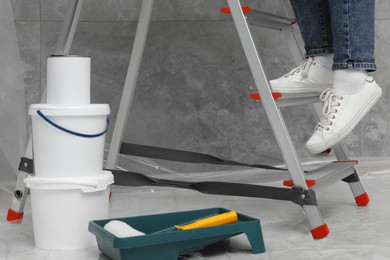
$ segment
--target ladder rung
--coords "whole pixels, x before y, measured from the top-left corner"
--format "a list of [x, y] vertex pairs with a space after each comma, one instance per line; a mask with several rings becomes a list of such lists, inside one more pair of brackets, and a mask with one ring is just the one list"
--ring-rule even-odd
[[[313, 103], [320, 102], [319, 95], [321, 94], [316, 92], [294, 93], [288, 93], [272, 92], [272, 95], [278, 106], [281, 107], [297, 105], [302, 104]], [[250, 98], [254, 100], [261, 100], [261, 97], [259, 93], [254, 93], [250, 95]]]
[[355, 172], [354, 166], [359, 163], [355, 160], [348, 161], [335, 161], [331, 163], [314, 170], [306, 173], [306, 178], [314, 180], [316, 184], [311, 188], [314, 190], [322, 189], [331, 185], [349, 176]]
[[256, 26], [258, 26], [276, 30], [282, 30], [296, 23], [295, 19], [282, 16], [266, 12], [259, 10], [253, 9], [248, 13], [246, 14], [249, 24]]
[[[249, 6], [242, 6], [242, 11], [246, 14], [249, 24], [266, 28], [277, 30], [282, 30], [296, 23], [296, 19], [282, 16], [270, 13], [255, 9], [253, 9]], [[220, 9], [221, 13], [227, 14], [231, 14], [231, 11], [229, 7], [224, 7]]]
[[[307, 173], [306, 174], [307, 179], [305, 180], [308, 187], [311, 187], [314, 191], [319, 189], [324, 188], [336, 182], [341, 180], [355, 172], [354, 166], [358, 164], [358, 162], [354, 160], [348, 161], [335, 161], [331, 163], [314, 170]], [[282, 185], [291, 187], [295, 185], [292, 180], [284, 180]]]
[[[259, 93], [254, 93], [250, 95], [250, 98], [254, 100], [261, 100], [261, 97]], [[276, 100], [282, 97], [282, 94], [278, 92], [272, 92], [272, 97], [273, 95], [274, 100]]]
[[[316, 180], [311, 179], [307, 179], [305, 180], [308, 187], [311, 187], [315, 185], [316, 184]], [[283, 183], [284, 186], [293, 187], [294, 185], [293, 181], [291, 180], [284, 180]]]
[[[223, 7], [220, 9], [221, 13], [227, 14], [231, 14], [231, 11], [229, 7]], [[243, 12], [243, 13], [247, 13], [251, 11], [251, 7], [249, 6], [243, 6], [241, 7]]]

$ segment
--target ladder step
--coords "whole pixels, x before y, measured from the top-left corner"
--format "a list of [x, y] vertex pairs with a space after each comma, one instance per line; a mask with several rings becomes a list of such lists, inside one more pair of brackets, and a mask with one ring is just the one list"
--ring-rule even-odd
[[[278, 106], [281, 107], [297, 105], [303, 104], [320, 102], [319, 95], [321, 94], [317, 92], [294, 93], [288, 93], [272, 92], [272, 95]], [[261, 97], [259, 93], [252, 93], [254, 94], [250, 94], [250, 98], [254, 100], [261, 100]]]
[[[250, 95], [250, 98], [254, 100], [261, 100], [261, 98], [260, 94], [256, 93], [254, 93]], [[273, 95], [274, 100], [276, 100], [282, 97], [282, 93], [276, 92], [272, 92], [272, 97]]]
[[[328, 186], [340, 180], [341, 180], [355, 172], [354, 166], [358, 164], [358, 162], [354, 160], [349, 161], [335, 161], [331, 163], [316, 169], [307, 173], [306, 174], [306, 183], [308, 187], [312, 187], [313, 190], [317, 190]], [[284, 180], [283, 183], [284, 186], [293, 187], [294, 185], [293, 180]], [[361, 198], [357, 199], [355, 198], [357, 203], [363, 204], [367, 201], [366, 197], [362, 196], [362, 197], [358, 196]]]
[[[282, 30], [287, 28], [296, 23], [296, 19], [282, 16], [270, 13], [255, 9], [253, 9], [249, 6], [242, 6], [242, 10], [245, 15], [246, 13], [247, 20], [250, 25], [262, 27], [281, 31]], [[229, 7], [224, 7], [220, 9], [221, 13], [227, 14], [231, 14], [231, 11]]]
[[309, 172], [305, 174], [306, 178], [312, 183], [313, 179], [316, 184], [311, 186], [313, 190], [317, 190], [322, 189], [331, 185], [349, 176], [355, 172], [354, 166], [358, 165], [358, 161], [354, 160], [347, 161], [335, 161], [316, 169]]
[[[231, 14], [231, 11], [229, 7], [222, 7], [220, 10], [221, 13], [226, 14]], [[243, 6], [242, 7], [241, 6], [243, 13], [247, 13], [251, 11], [251, 7], [249, 6]]]
[[[307, 179], [305, 180], [308, 187], [311, 187], [315, 185], [316, 184], [316, 180], [311, 179]], [[293, 187], [294, 185], [293, 181], [291, 180], [284, 180], [283, 183], [283, 185], [289, 187]]]

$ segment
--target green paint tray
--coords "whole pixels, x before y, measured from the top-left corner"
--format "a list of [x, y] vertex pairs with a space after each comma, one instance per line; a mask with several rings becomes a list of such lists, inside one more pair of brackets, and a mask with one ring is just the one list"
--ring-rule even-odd
[[[223, 208], [211, 208], [207, 209], [162, 214], [110, 219], [91, 221], [89, 224], [89, 231], [95, 235], [100, 251], [110, 258], [114, 260], [177, 260], [180, 254], [196, 250], [221, 241], [233, 236], [245, 233], [255, 254], [265, 252], [263, 237], [259, 220], [242, 214], [238, 213], [238, 221], [232, 224], [187, 230], [177, 230], [173, 225], [182, 225], [190, 223], [200, 219], [231, 211]], [[117, 220], [122, 221], [134, 228], [146, 234], [147, 235], [125, 238], [119, 238], [104, 229], [105, 224], [112, 220]]]

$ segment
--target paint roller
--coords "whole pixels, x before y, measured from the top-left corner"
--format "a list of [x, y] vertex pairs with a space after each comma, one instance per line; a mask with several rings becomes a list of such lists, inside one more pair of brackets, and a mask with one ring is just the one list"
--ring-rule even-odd
[[[193, 229], [210, 227], [223, 225], [237, 222], [238, 218], [236, 211], [230, 211], [225, 213], [224, 213], [204, 218], [195, 221], [188, 224], [180, 225], [175, 225], [174, 227], [164, 230], [159, 231], [152, 234], [164, 233], [177, 230], [188, 230]], [[121, 221], [116, 220], [112, 220], [105, 225], [104, 228], [105, 229], [114, 235], [120, 238], [128, 237], [141, 236], [146, 234], [135, 229], [126, 223]]]

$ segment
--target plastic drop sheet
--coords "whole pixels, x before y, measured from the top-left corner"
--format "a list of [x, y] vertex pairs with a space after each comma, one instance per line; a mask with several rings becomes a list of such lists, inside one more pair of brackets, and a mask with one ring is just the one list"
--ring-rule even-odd
[[0, 95], [0, 189], [5, 190], [9, 190], [14, 186], [17, 175], [17, 170], [20, 158], [24, 154], [26, 130], [25, 99], [25, 90], [22, 71], [22, 67], [13, 15], [10, 0], [0, 1]]

